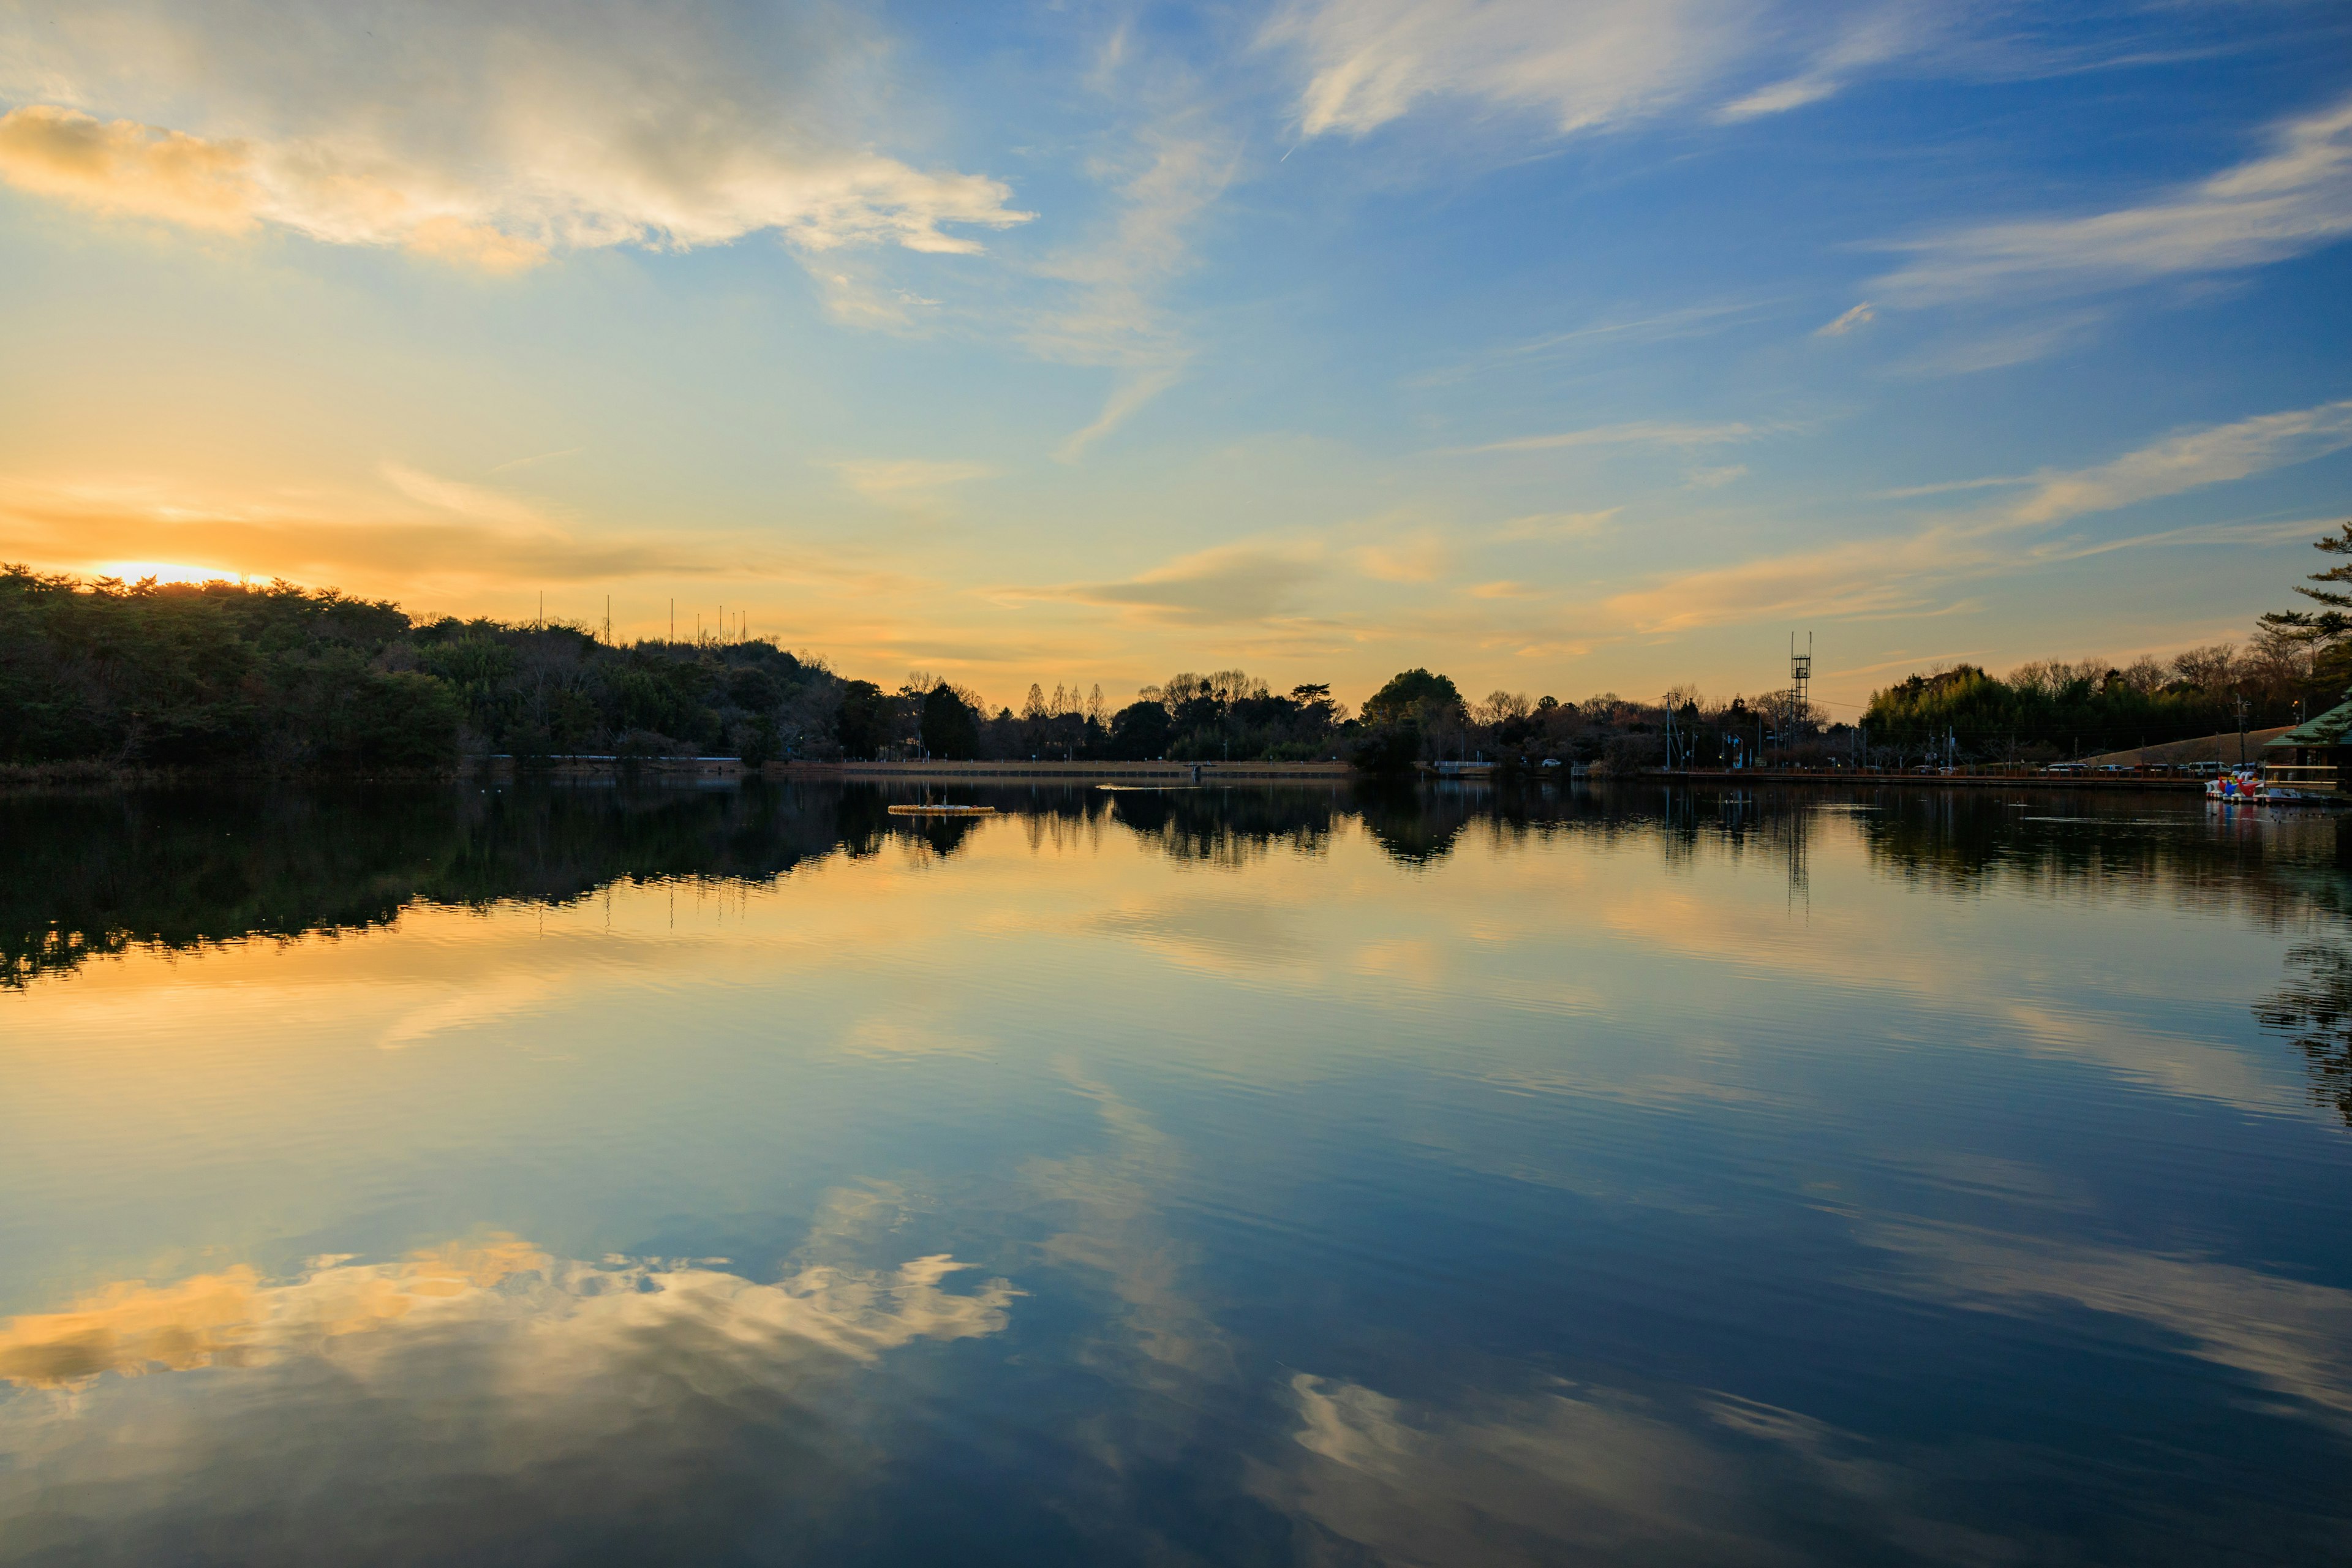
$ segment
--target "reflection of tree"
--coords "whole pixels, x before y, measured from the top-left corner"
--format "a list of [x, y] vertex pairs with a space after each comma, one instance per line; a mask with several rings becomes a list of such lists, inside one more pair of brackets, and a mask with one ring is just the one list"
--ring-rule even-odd
[[1343, 799], [1337, 792], [1292, 788], [1213, 788], [1167, 791], [1122, 791], [1115, 795], [1114, 819], [1174, 858], [1236, 867], [1264, 857], [1276, 844], [1286, 844], [1305, 853], [1319, 853], [1328, 844]]
[[839, 791], [761, 786], [725, 791], [526, 785], [491, 791], [446, 788], [223, 791], [0, 798], [0, 987], [13, 987], [140, 944], [178, 951], [252, 936], [292, 938], [311, 931], [360, 930], [389, 922], [411, 901], [477, 907], [509, 898], [569, 902], [619, 879], [772, 878], [843, 841], [842, 816], [857, 804]]
[[1464, 790], [1428, 790], [1408, 784], [1369, 784], [1360, 788], [1355, 800], [1368, 832], [1393, 859], [1411, 865], [1428, 865], [1448, 857], [1473, 815], [1484, 815], [1478, 808], [1491, 803], [1492, 795], [1475, 796]]
[[1861, 823], [1873, 864], [1908, 879], [1966, 889], [2000, 886], [2053, 891], [2095, 888], [2160, 896], [2184, 907], [2241, 911], [2273, 923], [2317, 912], [2352, 914], [2352, 821], [2318, 816], [2246, 814], [2220, 821], [2179, 812], [2173, 801], [2131, 794], [2026, 795], [2020, 805], [2004, 791], [1915, 791], [1887, 789], [1870, 792], [1874, 808]]
[[2289, 981], [2276, 993], [2255, 1005], [2254, 1016], [2264, 1029], [2287, 1037], [2306, 1055], [2315, 1101], [2335, 1107], [2348, 1126], [2352, 1126], [2352, 951], [2327, 943], [2306, 943], [2289, 950]]

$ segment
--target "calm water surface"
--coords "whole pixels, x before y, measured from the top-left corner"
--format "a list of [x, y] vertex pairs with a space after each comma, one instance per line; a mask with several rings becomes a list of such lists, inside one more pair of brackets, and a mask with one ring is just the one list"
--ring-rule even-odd
[[2346, 1561], [2352, 1532], [2352, 823], [2215, 815], [2178, 796], [2090, 796], [1055, 791], [986, 795], [1004, 815], [974, 823], [894, 819], [870, 787], [12, 797], [0, 822], [0, 1563], [2288, 1563]]

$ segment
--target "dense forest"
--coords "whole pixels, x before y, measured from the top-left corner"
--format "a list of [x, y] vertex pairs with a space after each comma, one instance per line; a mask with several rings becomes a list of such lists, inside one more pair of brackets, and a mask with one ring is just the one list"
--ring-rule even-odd
[[[2101, 659], [2031, 662], [2000, 678], [1967, 663], [1916, 675], [1874, 694], [1860, 721], [1873, 749], [1920, 752], [1946, 744], [1956, 760], [2037, 762], [2128, 749], [2237, 730], [2270, 728], [2315, 715], [2346, 700], [2352, 672], [2352, 563], [2314, 573], [2294, 590], [2324, 608], [2266, 613], [2247, 645], [2221, 644], [2193, 648], [2163, 661], [2145, 656], [2119, 665]], [[2314, 542], [2324, 556], [2352, 557], [2352, 522]]]
[[768, 643], [606, 645], [578, 626], [413, 619], [394, 605], [287, 584], [85, 583], [12, 566], [0, 570], [0, 762], [22, 763], [92, 759], [139, 766], [238, 766], [273, 771], [446, 769], [467, 751], [527, 758], [572, 752], [653, 755], [696, 750], [764, 759], [831, 724], [834, 679]]
[[[1973, 664], [1927, 670], [1876, 692], [1857, 719], [1841, 723], [1785, 690], [1711, 702], [1686, 687], [1645, 702], [1602, 693], [1574, 703], [1498, 689], [1473, 702], [1445, 676], [1418, 668], [1397, 674], [1352, 715], [1324, 683], [1277, 689], [1239, 668], [1177, 674], [1116, 704], [1096, 685], [1031, 686], [1017, 710], [940, 677], [916, 672], [894, 688], [838, 676], [819, 658], [752, 639], [609, 643], [583, 625], [413, 618], [395, 605], [289, 584], [121, 583], [0, 567], [0, 766], [86, 765], [276, 773], [447, 772], [467, 757], [508, 756], [525, 767], [562, 756], [780, 759], [1347, 760], [1373, 773], [1452, 758], [1591, 764], [1601, 772], [1751, 763], [2043, 762], [2292, 721], [2335, 704], [2352, 678], [2352, 563], [2316, 574], [2299, 591], [2327, 608], [2268, 616], [2248, 646], [2200, 647], [2168, 659], [2042, 661], [1997, 676]], [[2352, 523], [2318, 548], [2352, 556]]]
[[950, 758], [1207, 761], [1349, 759], [1374, 772], [1401, 770], [1420, 760], [1479, 756], [1631, 763], [1654, 751], [1658, 711], [1604, 694], [1578, 704], [1500, 691], [1469, 703], [1447, 678], [1420, 668], [1402, 672], [1353, 715], [1319, 683], [1277, 691], [1241, 669], [1178, 674], [1114, 707], [1096, 686], [1031, 687], [1022, 706], [990, 709], [974, 691], [918, 672], [894, 689], [836, 676], [822, 660], [760, 640], [606, 642], [581, 625], [413, 618], [395, 605], [288, 584], [93, 581], [0, 567], [0, 764], [100, 763], [129, 768], [383, 773], [446, 771], [467, 756], [509, 756], [524, 766], [562, 756], [723, 755], [745, 759]]
[[2118, 668], [2101, 660], [2035, 662], [1999, 678], [1971, 664], [1912, 677], [1874, 695], [1862, 720], [1873, 744], [1926, 750], [1950, 736], [1954, 756], [1964, 761], [2041, 762], [2134, 748], [2230, 731], [2276, 726], [2332, 706], [2342, 698], [2346, 672], [2313, 658], [2302, 645], [2259, 636], [2252, 650], [2225, 644], [2190, 650], [2165, 663], [2144, 658]]

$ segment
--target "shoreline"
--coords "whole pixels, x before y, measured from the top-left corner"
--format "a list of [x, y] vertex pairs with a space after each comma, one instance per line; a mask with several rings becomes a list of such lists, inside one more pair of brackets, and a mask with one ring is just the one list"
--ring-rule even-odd
[[1367, 774], [1345, 762], [1174, 763], [1003, 761], [927, 762], [771, 762], [754, 766], [730, 756], [631, 759], [563, 759], [543, 767], [520, 769], [509, 758], [467, 758], [453, 769], [339, 773], [236, 768], [158, 768], [89, 763], [0, 765], [0, 792], [58, 790], [138, 790], [235, 784], [266, 784], [299, 786], [492, 782], [642, 779], [657, 782], [740, 784], [754, 777], [775, 783], [847, 781], [1020, 784], [1024, 783], [1324, 784], [1343, 780], [1372, 784], [1513, 785], [1637, 784], [1876, 789], [1988, 789], [2202, 794], [2203, 781], [2195, 778], [2053, 776], [2018, 773], [1941, 775], [1759, 770], [1648, 770], [1628, 773], [1566, 773], [1566, 770], [1525, 769], [1440, 775], [1422, 771], [1394, 775]]
[[2105, 790], [2202, 794], [2204, 783], [2201, 779], [2117, 776], [2094, 778], [2012, 773], [1931, 775], [1888, 773], [1782, 772], [1763, 768], [1759, 770], [1657, 770], [1639, 776], [1668, 782], [1801, 784], [1811, 786], [1841, 785], [1856, 787], [2054, 789], [2059, 790]]

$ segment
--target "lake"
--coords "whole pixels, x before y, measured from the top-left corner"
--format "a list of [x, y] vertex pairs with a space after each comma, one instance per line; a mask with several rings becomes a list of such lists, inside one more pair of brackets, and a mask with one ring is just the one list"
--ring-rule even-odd
[[993, 817], [894, 817], [882, 785], [571, 786], [9, 795], [0, 816], [0, 1563], [2291, 1563], [2344, 1560], [2352, 1509], [2352, 824], [2156, 795], [1600, 789], [952, 790]]

